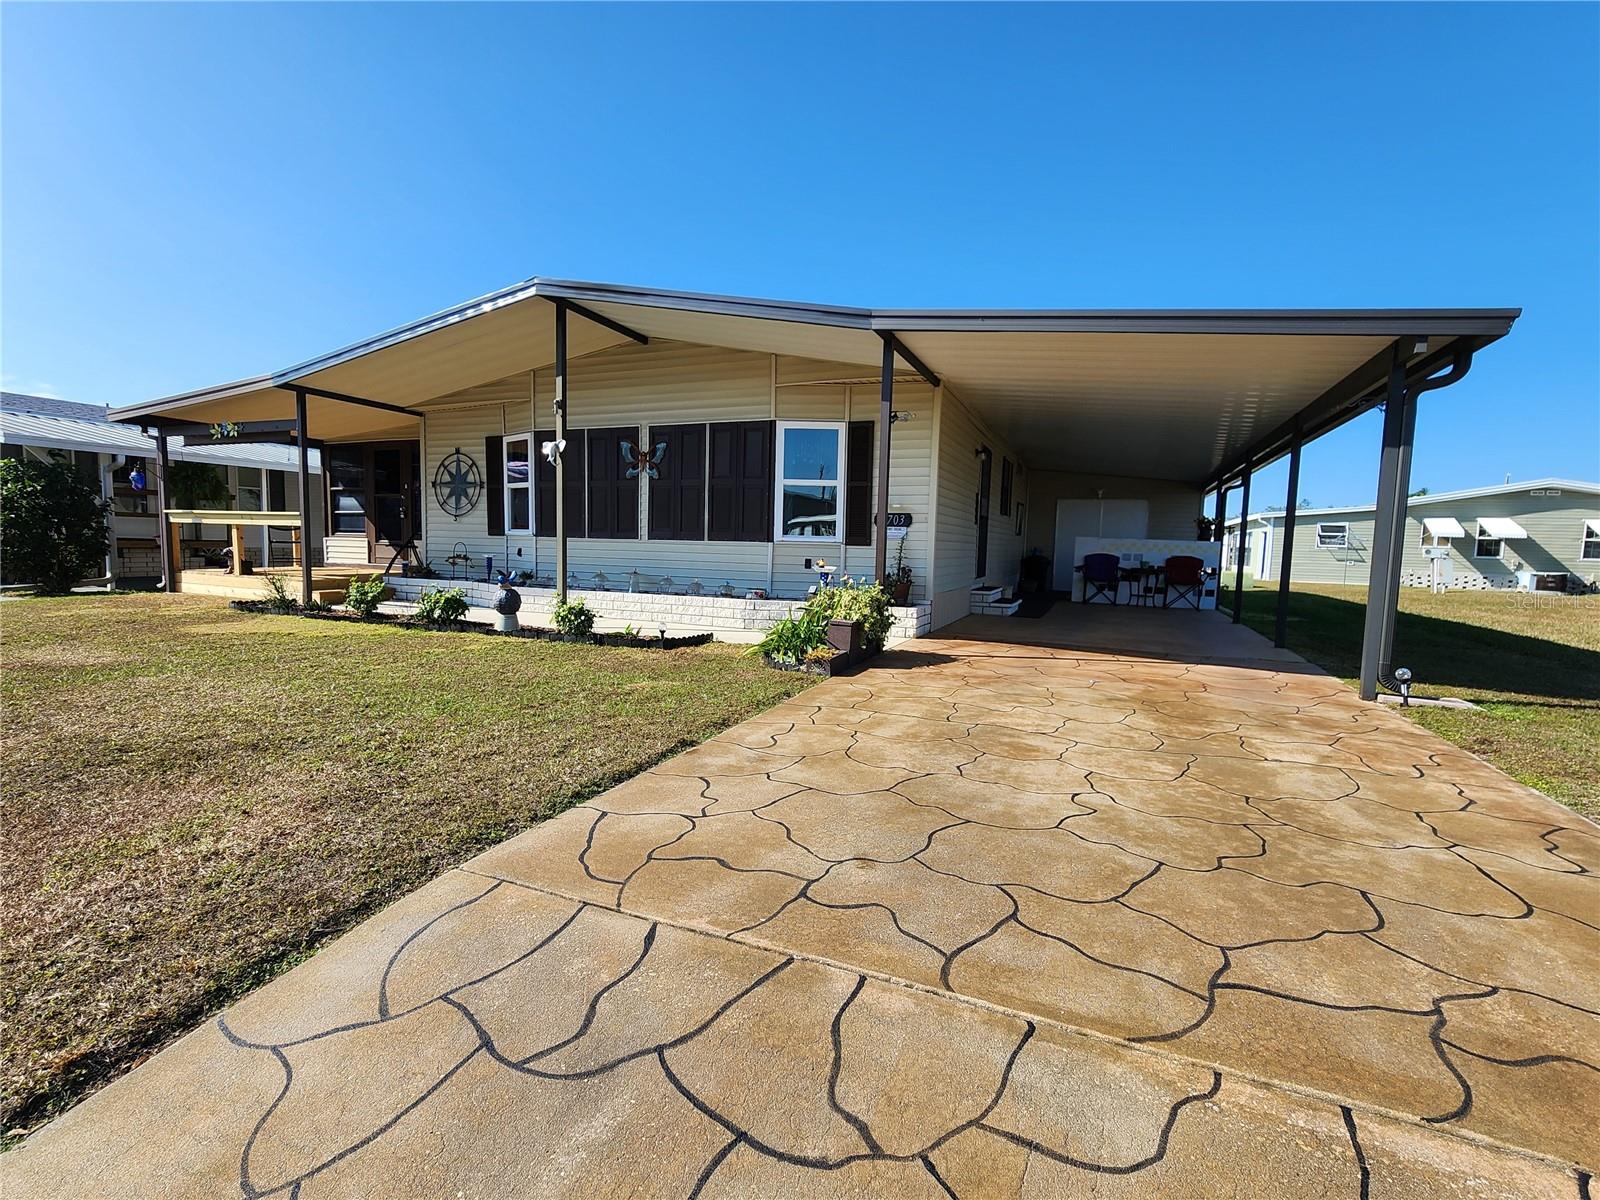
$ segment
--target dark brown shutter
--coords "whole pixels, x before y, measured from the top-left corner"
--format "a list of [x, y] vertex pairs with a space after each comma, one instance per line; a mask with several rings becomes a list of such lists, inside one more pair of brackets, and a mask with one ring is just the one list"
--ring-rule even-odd
[[505, 534], [505, 508], [503, 450], [503, 439], [500, 435], [486, 438], [485, 448], [484, 486], [487, 518], [487, 531], [490, 536], [501, 536]]
[[772, 421], [719, 422], [709, 426], [708, 445], [709, 540], [767, 542], [772, 541], [774, 460], [774, 425]]
[[639, 444], [639, 427], [615, 427], [587, 430], [588, 537], [593, 538], [630, 539], [638, 538], [638, 479], [626, 477], [629, 466], [622, 456], [623, 442], [630, 442], [636, 450]]
[[653, 456], [658, 445], [665, 445], [665, 454], [657, 468], [658, 475], [649, 482], [649, 536], [653, 539], [698, 541], [704, 538], [704, 520], [706, 477], [706, 426], [701, 423], [649, 427], [645, 453]]
[[1000, 515], [1010, 515], [1012, 505], [1013, 483], [1013, 465], [1009, 459], [1003, 456], [1002, 461], [1000, 488]]
[[[566, 515], [569, 537], [586, 537], [585, 502], [585, 431], [569, 429], [567, 433], [567, 450], [565, 455]], [[534, 444], [531, 451], [535, 458], [536, 512], [536, 537], [555, 537], [555, 467], [543, 456], [542, 445], [555, 437], [554, 430], [541, 430], [534, 433]]]
[[845, 541], [847, 545], [865, 546], [871, 544], [875, 514], [872, 500], [873, 476], [873, 453], [875, 441], [875, 421], [854, 421], [849, 424], [847, 435], [847, 464], [845, 494]]

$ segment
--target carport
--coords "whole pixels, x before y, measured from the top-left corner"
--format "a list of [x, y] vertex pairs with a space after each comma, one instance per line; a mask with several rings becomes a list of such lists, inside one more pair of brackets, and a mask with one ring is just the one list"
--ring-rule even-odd
[[[986, 578], [985, 546], [997, 525], [990, 504], [991, 469], [1140, 481], [1166, 490], [1198, 517], [1201, 496], [1215, 494], [1217, 540], [1227, 493], [1238, 489], [1248, 510], [1252, 474], [1288, 455], [1288, 540], [1292, 535], [1301, 451], [1308, 442], [1377, 406], [1385, 410], [1361, 687], [1368, 698], [1387, 683], [1416, 409], [1420, 395], [1462, 379], [1479, 351], [1510, 331], [1519, 309], [1231, 310], [950, 310], [849, 308], [536, 278], [274, 373], [121, 409], [116, 416], [187, 438], [264, 438], [319, 443], [428, 436], [429, 419], [450, 409], [463, 390], [525, 375], [551, 380], [546, 418], [536, 381], [529, 384], [530, 428], [549, 422], [563, 447], [568, 420], [584, 421], [586, 366], [628, 352], [688, 344], [772, 357], [771, 419], [781, 426], [789, 381], [780, 379], [779, 360], [818, 364], [804, 384], [877, 397], [872, 442], [872, 530], [881, 531], [908, 484], [890, 473], [909, 453], [926, 456], [911, 508], [923, 508], [927, 542], [913, 562], [947, 598]], [[563, 595], [569, 579], [567, 454], [558, 450], [554, 464], [554, 590]], [[897, 406], [897, 393], [908, 387], [933, 390], [931, 443], [907, 444], [895, 424], [916, 414]], [[692, 401], [649, 399], [636, 420], [705, 420]], [[1276, 644], [1283, 646], [1291, 565], [1286, 556], [1280, 582]], [[890, 538], [872, 534], [874, 574], [885, 578]], [[1000, 555], [1024, 545], [1033, 527], [1018, 510], [1011, 539]], [[1010, 499], [1031, 518], [1038, 507], [1024, 489]], [[970, 572], [972, 524], [977, 525], [978, 571]], [[650, 545], [642, 540], [637, 553], [648, 573]], [[999, 510], [1005, 512], [1007, 479], [1001, 470]], [[1239, 564], [1233, 620], [1239, 620]]]

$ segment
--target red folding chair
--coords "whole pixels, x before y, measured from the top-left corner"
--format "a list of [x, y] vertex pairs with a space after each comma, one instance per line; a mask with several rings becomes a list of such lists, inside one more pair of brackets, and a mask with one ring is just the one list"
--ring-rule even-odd
[[1204, 578], [1204, 563], [1199, 557], [1181, 555], [1167, 558], [1164, 567], [1166, 586], [1164, 607], [1187, 605], [1198, 610], [1201, 606]]

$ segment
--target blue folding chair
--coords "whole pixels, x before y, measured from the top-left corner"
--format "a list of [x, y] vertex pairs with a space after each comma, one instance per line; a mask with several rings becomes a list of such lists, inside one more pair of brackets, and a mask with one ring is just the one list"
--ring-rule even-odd
[[1117, 604], [1120, 581], [1120, 561], [1117, 555], [1106, 553], [1093, 553], [1085, 556], [1081, 569], [1084, 582], [1082, 602], [1086, 604], [1100, 598], [1113, 605]]

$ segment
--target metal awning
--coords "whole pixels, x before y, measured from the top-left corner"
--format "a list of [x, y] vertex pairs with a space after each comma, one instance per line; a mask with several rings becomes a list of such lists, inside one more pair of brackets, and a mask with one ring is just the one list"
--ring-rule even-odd
[[1505, 517], [1479, 517], [1476, 521], [1479, 536], [1505, 540], [1524, 539], [1528, 537], [1526, 530], [1513, 519]]
[[[647, 337], [803, 358], [869, 370], [849, 372], [869, 377], [881, 369], [884, 337], [894, 335], [904, 365], [931, 373], [1036, 469], [1084, 470], [1206, 483], [1247, 455], [1278, 453], [1272, 434], [1318, 404], [1343, 420], [1344, 410], [1328, 402], [1358, 403], [1398, 338], [1419, 365], [1463, 338], [1478, 347], [1507, 333], [1520, 310], [874, 310], [536, 278], [266, 376], [116, 410], [115, 417], [199, 421], [281, 419], [293, 406], [285, 385], [320, 388], [420, 411], [468, 388], [547, 367], [554, 361], [552, 301], [580, 304], [592, 319], [570, 322], [571, 360], [630, 340], [605, 320]], [[416, 436], [416, 421], [402, 414], [360, 408], [311, 395], [307, 421], [314, 437], [333, 441]], [[573, 368], [580, 396], [582, 365]]]
[[1435, 538], [1452, 538], [1463, 537], [1467, 534], [1460, 522], [1454, 518], [1448, 517], [1426, 517], [1422, 522], [1424, 529], [1429, 536]]

